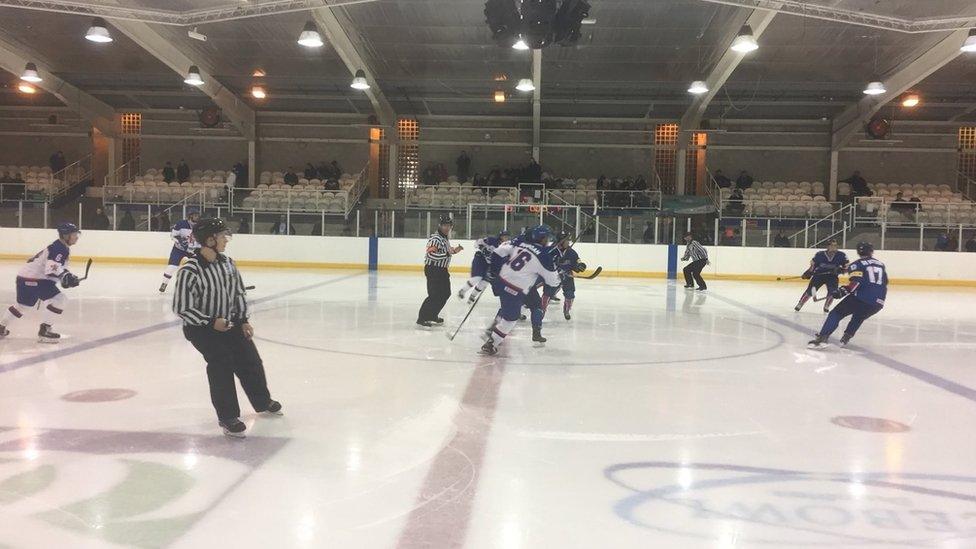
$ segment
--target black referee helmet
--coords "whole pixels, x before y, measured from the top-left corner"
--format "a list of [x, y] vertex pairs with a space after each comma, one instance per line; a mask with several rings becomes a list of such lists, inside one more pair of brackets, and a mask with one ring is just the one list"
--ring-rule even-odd
[[231, 230], [221, 218], [202, 218], [193, 226], [192, 233], [195, 240], [202, 245], [206, 244], [208, 238], [215, 236], [222, 232]]

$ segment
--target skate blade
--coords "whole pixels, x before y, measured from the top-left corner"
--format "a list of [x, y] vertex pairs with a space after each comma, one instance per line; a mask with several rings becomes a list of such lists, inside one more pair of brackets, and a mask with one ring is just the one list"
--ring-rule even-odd
[[56, 339], [41, 337], [38, 338], [38, 343], [52, 344], [56, 344], [60, 342], [60, 339]]

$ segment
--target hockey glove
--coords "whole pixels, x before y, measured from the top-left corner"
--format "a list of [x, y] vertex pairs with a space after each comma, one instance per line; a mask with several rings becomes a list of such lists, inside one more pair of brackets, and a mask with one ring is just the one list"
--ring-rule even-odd
[[65, 272], [61, 278], [61, 283], [62, 287], [66, 289], [79, 286], [80, 282], [79, 278], [75, 275], [69, 272]]
[[807, 280], [811, 279], [813, 275], [811, 270], [806, 270], [801, 276], [802, 279]]
[[832, 297], [836, 299], [841, 299], [848, 295], [850, 292], [848, 288], [843, 286], [838, 288], [832, 293]]
[[586, 264], [582, 262], [578, 262], [576, 266], [573, 270], [573, 271], [577, 273], [581, 273], [585, 271], [587, 269], [587, 265]]

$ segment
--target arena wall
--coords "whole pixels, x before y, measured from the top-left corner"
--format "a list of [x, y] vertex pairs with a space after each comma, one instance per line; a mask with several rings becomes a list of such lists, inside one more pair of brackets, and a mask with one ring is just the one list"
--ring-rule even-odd
[[[369, 238], [259, 235], [246, 234], [234, 236], [228, 252], [242, 265], [289, 268], [328, 268], [367, 269], [369, 261]], [[778, 277], [796, 276], [802, 272], [812, 256], [812, 250], [782, 248], [710, 247], [711, 264], [704, 273], [714, 279], [753, 280], [774, 280]], [[880, 251], [877, 256], [886, 263], [893, 284], [915, 284], [976, 286], [976, 254], [948, 252]], [[134, 232], [85, 230], [80, 243], [73, 249], [75, 264], [90, 256], [101, 262], [153, 264], [164, 264], [171, 244], [168, 234], [159, 232]], [[605, 276], [665, 278], [668, 267], [669, 245], [607, 244], [579, 243], [577, 247], [582, 259], [592, 268], [602, 265]], [[380, 270], [420, 271], [425, 239], [381, 239], [377, 243], [377, 265]], [[0, 241], [5, 243], [0, 259], [22, 261], [47, 245], [55, 234], [51, 229], [30, 229], [0, 228]], [[451, 270], [461, 276], [465, 273], [473, 246], [472, 241], [456, 240], [467, 248], [456, 260]], [[679, 257], [683, 250], [679, 247], [676, 251]], [[677, 265], [679, 278], [681, 262]]]

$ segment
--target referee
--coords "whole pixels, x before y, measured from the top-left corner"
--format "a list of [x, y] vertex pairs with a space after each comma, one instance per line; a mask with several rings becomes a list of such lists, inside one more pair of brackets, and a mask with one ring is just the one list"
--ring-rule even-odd
[[698, 284], [697, 291], [707, 291], [707, 286], [701, 274], [706, 265], [710, 263], [708, 259], [708, 254], [704, 247], [699, 243], [695, 241], [691, 232], [687, 232], [683, 237], [687, 247], [681, 261], [686, 261], [691, 260], [691, 263], [684, 267], [683, 271], [686, 282], [685, 288], [690, 289], [694, 288], [694, 281]]
[[443, 214], [439, 219], [437, 232], [430, 236], [427, 244], [424, 269], [427, 285], [427, 296], [420, 308], [418, 315], [417, 324], [428, 328], [436, 324], [442, 324], [445, 320], [438, 316], [451, 295], [450, 278], [448, 269], [452, 255], [456, 254], [463, 250], [462, 246], [451, 247], [449, 239], [454, 223], [453, 218]]
[[200, 219], [193, 228], [194, 239], [201, 246], [194, 255], [188, 258], [177, 273], [173, 306], [173, 310], [183, 321], [183, 334], [203, 356], [207, 363], [207, 374], [212, 402], [220, 425], [227, 436], [243, 438], [246, 425], [239, 420], [240, 413], [234, 377], [239, 379], [242, 387], [255, 411], [282, 415], [282, 405], [270, 398], [263, 364], [252, 339], [254, 331], [250, 324], [244, 284], [234, 261], [223, 253], [230, 239], [230, 230], [221, 218]]

